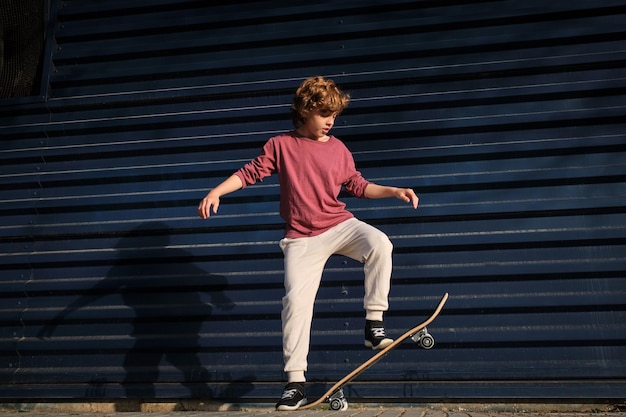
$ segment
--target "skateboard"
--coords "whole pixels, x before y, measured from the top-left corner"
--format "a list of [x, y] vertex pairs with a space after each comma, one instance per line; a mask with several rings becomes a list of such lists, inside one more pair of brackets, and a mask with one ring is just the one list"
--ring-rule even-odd
[[343, 386], [349, 383], [360, 374], [382, 359], [389, 352], [405, 340], [410, 338], [420, 346], [425, 349], [431, 349], [434, 345], [434, 339], [428, 332], [426, 328], [439, 314], [443, 308], [448, 298], [448, 293], [445, 293], [434, 311], [430, 317], [420, 324], [410, 329], [399, 337], [386, 347], [374, 355], [351, 372], [342, 378], [323, 394], [320, 398], [315, 401], [299, 407], [298, 410], [304, 410], [313, 408], [328, 400], [331, 409], [345, 411], [348, 407], [348, 403], [343, 393]]

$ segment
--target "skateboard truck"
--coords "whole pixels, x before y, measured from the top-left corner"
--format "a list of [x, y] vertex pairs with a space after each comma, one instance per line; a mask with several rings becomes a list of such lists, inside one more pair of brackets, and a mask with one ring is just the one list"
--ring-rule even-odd
[[418, 344], [421, 348], [426, 349], [430, 349], [434, 347], [435, 342], [433, 337], [428, 332], [427, 328], [423, 328], [416, 333], [411, 336], [411, 340]]

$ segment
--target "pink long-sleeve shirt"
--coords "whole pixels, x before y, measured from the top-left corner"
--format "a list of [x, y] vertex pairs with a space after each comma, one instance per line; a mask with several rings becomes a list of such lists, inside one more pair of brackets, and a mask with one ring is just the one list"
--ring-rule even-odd
[[242, 180], [243, 188], [277, 172], [281, 189], [280, 200], [280, 214], [286, 223], [285, 237], [290, 238], [315, 236], [354, 216], [345, 209], [345, 204], [337, 199], [343, 185], [345, 190], [356, 197], [365, 198], [365, 189], [369, 183], [356, 169], [352, 154], [340, 140], [333, 136], [326, 142], [316, 141], [299, 135], [294, 131], [270, 138], [263, 147], [261, 154], [235, 173]]

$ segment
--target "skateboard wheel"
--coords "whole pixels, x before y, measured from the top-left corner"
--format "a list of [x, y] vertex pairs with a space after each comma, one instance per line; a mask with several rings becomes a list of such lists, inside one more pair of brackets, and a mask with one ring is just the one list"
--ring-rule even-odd
[[330, 402], [330, 408], [335, 411], [343, 411], [347, 410], [348, 406], [347, 400], [343, 399], [335, 398], [337, 399], [332, 399]]
[[348, 406], [347, 400], [346, 400], [342, 389], [341, 388], [336, 391], [328, 398], [329, 404], [331, 409], [337, 411], [343, 411], [347, 410]]
[[431, 349], [434, 345], [434, 339], [428, 332], [426, 328], [423, 328], [411, 337], [412, 340], [419, 345], [422, 349]]
[[348, 408], [348, 401], [344, 398], [336, 398], [330, 401], [330, 409], [336, 411], [346, 411]]
[[433, 337], [429, 334], [425, 334], [420, 338], [419, 343], [420, 347], [421, 347], [425, 349], [430, 349], [434, 347], [435, 342]]

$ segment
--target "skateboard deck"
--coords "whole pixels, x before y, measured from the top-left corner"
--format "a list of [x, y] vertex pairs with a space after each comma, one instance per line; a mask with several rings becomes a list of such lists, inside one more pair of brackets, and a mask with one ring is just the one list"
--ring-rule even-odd
[[431, 349], [434, 345], [434, 340], [426, 330], [426, 326], [433, 322], [443, 308], [448, 298], [448, 293], [445, 293], [431, 316], [423, 322], [404, 333], [387, 346], [379, 351], [369, 359], [349, 373], [337, 382], [318, 399], [315, 401], [299, 407], [298, 410], [304, 410], [316, 407], [326, 401], [328, 401], [332, 410], [346, 410], [348, 405], [347, 401], [343, 395], [342, 387], [350, 382], [360, 374], [376, 363], [392, 350], [405, 340], [411, 338], [425, 349]]

